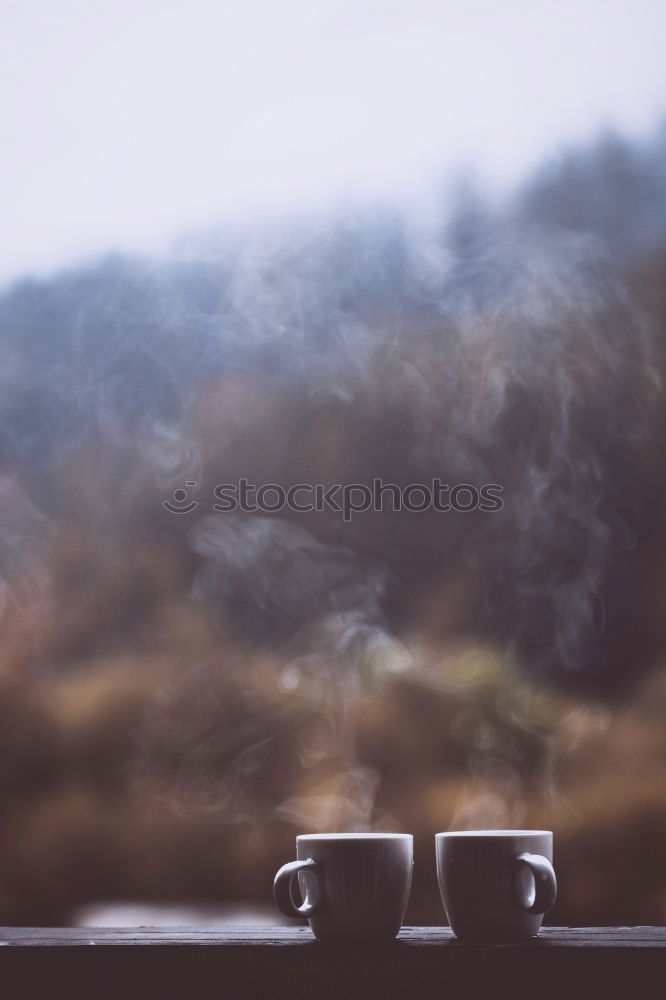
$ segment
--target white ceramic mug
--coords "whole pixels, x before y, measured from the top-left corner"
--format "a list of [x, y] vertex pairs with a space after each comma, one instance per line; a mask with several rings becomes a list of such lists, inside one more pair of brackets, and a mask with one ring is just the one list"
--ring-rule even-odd
[[458, 938], [472, 940], [518, 940], [533, 937], [538, 933], [544, 914], [554, 905], [557, 892], [556, 877], [552, 865], [552, 832], [529, 830], [486, 830], [442, 833], [436, 834], [436, 855], [438, 882], [443, 903], [452, 929]]
[[[329, 833], [297, 836], [297, 860], [284, 865], [276, 874], [274, 882], [275, 901], [282, 912], [291, 917], [306, 917], [318, 941], [384, 940], [396, 937], [402, 924], [411, 885], [413, 862], [413, 836], [408, 834], [362, 833]], [[294, 884], [297, 879], [303, 899], [301, 906], [293, 897]]]

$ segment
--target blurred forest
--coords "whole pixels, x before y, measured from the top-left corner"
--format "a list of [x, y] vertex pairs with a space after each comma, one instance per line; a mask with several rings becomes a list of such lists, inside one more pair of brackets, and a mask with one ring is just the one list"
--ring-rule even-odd
[[[0, 924], [66, 925], [85, 905], [110, 901], [270, 907], [273, 870], [293, 856], [294, 834], [314, 830], [406, 830], [415, 834], [416, 867], [408, 923], [443, 923], [434, 870], [434, 832], [455, 828], [536, 826], [554, 829], [560, 896], [548, 922], [559, 924], [666, 924], [666, 533], [663, 468], [666, 358], [666, 125], [639, 142], [608, 131], [588, 145], [559, 152], [501, 202], [464, 181], [427, 232], [385, 205], [329, 217], [190, 236], [167, 261], [111, 257], [43, 280], [24, 279], [0, 297], [0, 802]], [[367, 511], [346, 524], [334, 512], [212, 513], [214, 486], [247, 477], [252, 483], [425, 483], [438, 474], [446, 483], [501, 483], [505, 508], [493, 513]], [[161, 504], [187, 483], [196, 511], [170, 514]]]

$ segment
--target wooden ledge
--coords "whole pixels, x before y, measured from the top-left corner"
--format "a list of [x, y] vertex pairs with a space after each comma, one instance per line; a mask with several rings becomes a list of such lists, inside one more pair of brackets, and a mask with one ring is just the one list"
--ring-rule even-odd
[[307, 926], [290, 927], [145, 928], [0, 928], [0, 979], [5, 997], [21, 1000], [54, 996], [98, 1000], [138, 997], [148, 1000], [221, 998], [263, 1000], [306, 1000], [371, 1000], [405, 996], [410, 1000], [437, 998], [519, 998], [568, 1000], [663, 995], [666, 988], [666, 927], [544, 928], [538, 938], [528, 942], [496, 945], [458, 943], [448, 928], [404, 928], [397, 941], [380, 946], [327, 947], [316, 942]]
[[[319, 946], [308, 927], [231, 926], [215, 928], [79, 928], [26, 928], [12, 927], [0, 928], [0, 947], [25, 948], [81, 947], [94, 946], [110, 947], [149, 946], [173, 947], [190, 946], [213, 946], [221, 949], [242, 946], [258, 949], [291, 946]], [[543, 928], [537, 938], [524, 942], [489, 945], [458, 942], [448, 927], [404, 927], [396, 942], [374, 947], [382, 951], [404, 946], [411, 948], [451, 946], [482, 951], [501, 949], [517, 951], [538, 949], [542, 947], [563, 949], [596, 948], [666, 948], [666, 927], [641, 926], [630, 927]]]

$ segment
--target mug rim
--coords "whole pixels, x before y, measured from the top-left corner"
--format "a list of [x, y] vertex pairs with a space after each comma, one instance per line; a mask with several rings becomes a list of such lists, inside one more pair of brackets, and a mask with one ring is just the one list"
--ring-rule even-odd
[[398, 833], [392, 832], [388, 833], [376, 832], [333, 832], [329, 833], [317, 833], [297, 835], [296, 840], [301, 841], [315, 840], [320, 841], [344, 841], [355, 840], [359, 841], [382, 840], [403, 840], [408, 838], [413, 841], [413, 835], [408, 833]]
[[508, 829], [492, 829], [488, 830], [469, 830], [440, 832], [435, 834], [436, 839], [440, 839], [458, 837], [462, 837], [471, 839], [475, 838], [482, 839], [494, 837], [500, 838], [502, 837], [539, 836], [547, 835], [553, 837], [553, 831], [540, 829], [520, 829], [516, 830]]

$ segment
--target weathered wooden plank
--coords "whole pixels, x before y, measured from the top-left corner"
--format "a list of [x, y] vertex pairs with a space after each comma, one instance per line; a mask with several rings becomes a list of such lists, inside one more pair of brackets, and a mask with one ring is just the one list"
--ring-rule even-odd
[[[76, 927], [54, 928], [0, 928], [0, 947], [4, 947], [121, 946], [154, 946], [213, 945], [219, 947], [244, 945], [258, 948], [311, 945], [316, 944], [308, 926], [278, 927], [232, 926], [215, 928], [82, 928]], [[639, 927], [543, 928], [538, 938], [526, 942], [492, 945], [462, 944], [456, 941], [449, 927], [404, 927], [396, 943], [382, 946], [388, 948], [399, 946], [416, 947], [451, 945], [469, 948], [535, 949], [544, 946], [550, 948], [609, 948], [666, 947], [666, 927]]]
[[174, 928], [0, 928], [0, 982], [3, 995], [21, 1000], [53, 995], [71, 1000], [124, 1000], [135, 997], [164, 1000], [220, 1000], [370, 1000], [399, 997], [411, 1000], [473, 1000], [477, 997], [519, 1000], [575, 1000], [579, 997], [610, 998], [635, 995], [662, 996], [666, 979], [666, 928], [548, 928], [533, 942], [505, 945], [477, 945], [457, 943], [448, 928], [405, 928], [397, 941], [381, 946], [330, 947], [317, 944], [306, 926], [285, 927]]

